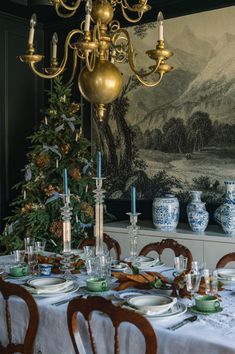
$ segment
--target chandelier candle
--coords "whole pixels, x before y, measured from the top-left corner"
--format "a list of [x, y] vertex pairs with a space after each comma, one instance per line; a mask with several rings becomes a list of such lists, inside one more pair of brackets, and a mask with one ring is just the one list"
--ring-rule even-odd
[[159, 25], [158, 31], [159, 29], [158, 38], [159, 36], [159, 41], [164, 41], [163, 30], [163, 22], [164, 18], [162, 13], [161, 10], [158, 14], [157, 19], [157, 21]]
[[57, 50], [58, 36], [56, 32], [53, 34], [52, 41], [52, 60], [57, 60]]
[[34, 39], [35, 25], [36, 27], [37, 19], [36, 14], [33, 14], [30, 20], [30, 28], [28, 42], [29, 45], [33, 45]]
[[92, 9], [92, 0], [87, 0], [85, 8], [86, 13], [85, 20], [84, 32], [89, 32], [90, 30], [91, 13]]

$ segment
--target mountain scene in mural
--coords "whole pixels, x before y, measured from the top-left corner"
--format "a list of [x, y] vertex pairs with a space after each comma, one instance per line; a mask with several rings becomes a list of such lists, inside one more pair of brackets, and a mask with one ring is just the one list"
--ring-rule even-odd
[[[174, 71], [161, 82], [160, 86], [153, 88], [147, 88], [138, 84], [131, 74], [127, 64], [120, 65], [126, 81], [121, 95], [108, 110], [108, 117], [101, 130], [94, 129], [94, 134], [98, 134], [106, 159], [106, 172], [110, 177], [109, 194], [111, 198], [127, 198], [129, 186], [134, 182], [139, 192], [138, 198], [150, 199], [165, 192], [174, 192], [182, 200], [186, 202], [192, 189], [198, 189], [204, 191], [204, 200], [210, 203], [219, 203], [224, 192], [224, 180], [235, 178], [234, 160], [235, 156], [235, 115], [234, 111], [235, 83], [235, 65], [234, 56], [235, 46], [234, 7], [223, 9], [167, 20], [164, 27], [166, 47], [171, 49], [175, 54], [171, 61]], [[156, 23], [149, 23], [129, 29], [137, 54], [136, 60], [140, 67], [148, 68], [151, 63], [146, 61], [145, 52], [151, 43], [156, 43], [157, 34]]]

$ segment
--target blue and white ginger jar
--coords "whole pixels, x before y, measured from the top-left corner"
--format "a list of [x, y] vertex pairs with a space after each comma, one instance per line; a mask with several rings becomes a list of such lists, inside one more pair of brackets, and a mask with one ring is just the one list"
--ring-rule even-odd
[[166, 194], [165, 196], [160, 198], [156, 198], [153, 200], [152, 215], [153, 219], [153, 223], [156, 228], [161, 231], [174, 231], [176, 228], [178, 224], [179, 220], [179, 202], [177, 198], [173, 195], [171, 194]]
[[192, 191], [191, 190], [192, 198], [190, 202], [187, 206], [187, 211], [188, 221], [191, 228], [193, 232], [201, 233], [205, 231], [205, 230], [208, 225], [209, 218], [209, 214], [206, 210], [205, 203], [201, 201], [201, 196], [202, 192], [200, 191]]
[[226, 194], [224, 203], [215, 210], [214, 217], [216, 222], [221, 225], [225, 233], [231, 236], [235, 236], [235, 185], [235, 181], [225, 181]]

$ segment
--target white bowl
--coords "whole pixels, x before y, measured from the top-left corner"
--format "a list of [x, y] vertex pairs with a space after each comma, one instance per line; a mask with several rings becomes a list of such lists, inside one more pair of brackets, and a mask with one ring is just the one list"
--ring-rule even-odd
[[66, 279], [59, 277], [50, 277], [46, 278], [42, 277], [43, 278], [37, 278], [29, 280], [28, 280], [27, 284], [32, 287], [41, 290], [58, 290], [63, 288], [68, 285]]
[[170, 309], [177, 302], [177, 298], [171, 298], [170, 296], [158, 295], [142, 295], [144, 296], [140, 296], [134, 297], [128, 300], [128, 303], [132, 306], [133, 306], [137, 308], [141, 311], [147, 314], [148, 313], [159, 313], [157, 314], [163, 313]]

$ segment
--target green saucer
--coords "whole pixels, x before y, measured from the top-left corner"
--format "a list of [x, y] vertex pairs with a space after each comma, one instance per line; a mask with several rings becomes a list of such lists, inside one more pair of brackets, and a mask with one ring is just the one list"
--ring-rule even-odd
[[222, 307], [218, 307], [216, 310], [212, 311], [201, 311], [196, 308], [196, 306], [193, 306], [187, 309], [191, 310], [190, 311], [197, 314], [208, 315], [219, 313], [223, 311], [223, 308]]
[[86, 293], [92, 295], [90, 294], [95, 295], [100, 295], [100, 294], [111, 290], [110, 287], [108, 287], [104, 290], [100, 291], [93, 291], [89, 290], [85, 285], [85, 287], [81, 287], [80, 290], [86, 292]]
[[9, 274], [8, 273], [7, 278], [11, 278], [18, 279], [27, 277], [31, 275], [32, 274], [28, 273], [27, 274], [19, 276], [15, 276], [11, 274]]

